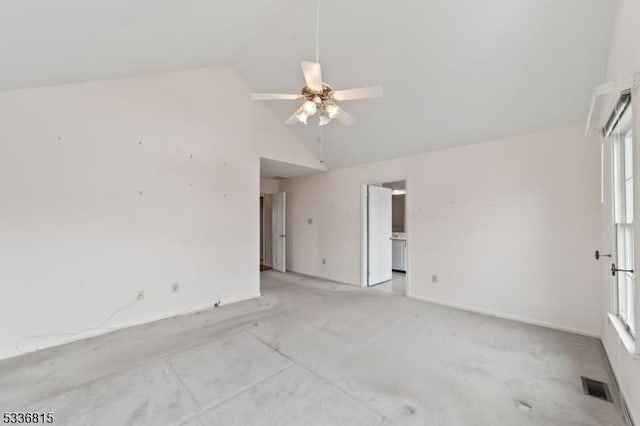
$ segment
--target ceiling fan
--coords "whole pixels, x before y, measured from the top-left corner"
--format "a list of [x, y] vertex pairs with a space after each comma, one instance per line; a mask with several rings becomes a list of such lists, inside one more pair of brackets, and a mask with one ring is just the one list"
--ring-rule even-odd
[[382, 96], [382, 88], [378, 86], [335, 91], [327, 84], [322, 81], [321, 68], [319, 61], [319, 33], [318, 0], [316, 0], [316, 62], [302, 61], [301, 66], [306, 84], [299, 94], [287, 94], [255, 93], [251, 95], [251, 100], [294, 100], [300, 102], [300, 106], [284, 123], [291, 124], [298, 122], [307, 124], [308, 118], [317, 114], [319, 118], [318, 122], [319, 126], [325, 126], [335, 119], [346, 126], [354, 123], [355, 119], [337, 104], [337, 102], [380, 97]]

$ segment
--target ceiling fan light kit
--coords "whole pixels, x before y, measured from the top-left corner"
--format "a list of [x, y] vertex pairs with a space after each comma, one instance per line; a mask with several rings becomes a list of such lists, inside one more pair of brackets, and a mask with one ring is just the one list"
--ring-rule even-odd
[[295, 100], [302, 103], [289, 119], [284, 122], [288, 124], [294, 124], [298, 122], [306, 124], [309, 117], [318, 115], [318, 126], [326, 126], [335, 119], [345, 125], [350, 125], [354, 123], [355, 119], [343, 109], [336, 104], [336, 102], [381, 97], [383, 92], [380, 86], [335, 91], [327, 84], [322, 81], [321, 67], [319, 63], [319, 29], [318, 0], [316, 0], [316, 62], [302, 61], [301, 65], [306, 85], [301, 91], [300, 95], [288, 94], [265, 94], [255, 93], [251, 95], [251, 100]]

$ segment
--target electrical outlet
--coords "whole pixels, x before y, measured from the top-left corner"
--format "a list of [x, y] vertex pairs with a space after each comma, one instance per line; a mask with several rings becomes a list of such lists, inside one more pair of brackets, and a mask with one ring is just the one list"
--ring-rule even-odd
[[145, 294], [144, 290], [139, 290], [137, 293], [137, 300], [139, 301], [144, 299], [145, 295]]
[[322, 264], [326, 264], [326, 258], [322, 258]]
[[431, 279], [432, 283], [438, 283], [438, 276], [434, 274], [435, 275], [432, 275]]
[[313, 220], [312, 218], [308, 218], [307, 222], [308, 222], [309, 225], [312, 225], [313, 224]]
[[171, 291], [174, 293], [178, 292], [180, 290], [180, 286], [179, 282], [174, 282], [171, 287]]

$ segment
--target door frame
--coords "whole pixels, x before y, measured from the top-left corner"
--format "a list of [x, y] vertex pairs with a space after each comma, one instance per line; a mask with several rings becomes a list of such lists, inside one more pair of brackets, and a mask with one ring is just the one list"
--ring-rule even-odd
[[[287, 261], [287, 217], [286, 213], [287, 199], [287, 192], [282, 191], [272, 194], [273, 199], [272, 210], [272, 257], [271, 266], [274, 270], [285, 274], [287, 270], [286, 259]], [[278, 218], [275, 213], [277, 203], [275, 198], [280, 195], [282, 195], [282, 234], [277, 235], [276, 231], [278, 227], [276, 225]], [[277, 244], [280, 239], [282, 244], [282, 257], [281, 261], [283, 270], [277, 269], [275, 260]]]
[[393, 176], [388, 177], [372, 179], [361, 180], [360, 184], [361, 208], [361, 261], [360, 284], [361, 288], [368, 288], [368, 282], [367, 276], [368, 268], [368, 210], [367, 189], [368, 185], [372, 185], [398, 181], [404, 181], [406, 190], [405, 201], [405, 231], [408, 235], [407, 242], [407, 271], [405, 277], [405, 297], [413, 297], [412, 287], [410, 278], [412, 269], [411, 262], [411, 256], [412, 256], [410, 227], [411, 223], [410, 219], [411, 203], [410, 179], [407, 175]]
[[260, 200], [260, 208], [259, 206], [260, 212], [260, 237], [259, 235], [260, 243], [260, 252], [261, 254], [260, 259], [261, 265], [266, 265], [266, 253], [265, 230], [265, 226], [264, 203], [264, 194], [261, 193], [259, 198]]

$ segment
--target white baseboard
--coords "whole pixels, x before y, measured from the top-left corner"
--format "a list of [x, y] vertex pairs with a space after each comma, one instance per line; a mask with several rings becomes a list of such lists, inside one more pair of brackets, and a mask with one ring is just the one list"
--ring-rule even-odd
[[[546, 322], [523, 317], [501, 313], [489, 310], [458, 304], [443, 301], [424, 297], [411, 294], [407, 294], [406, 297], [439, 305], [471, 312], [489, 316], [518, 322], [571, 333], [601, 339], [600, 334], [584, 330]], [[339, 284], [347, 285], [360, 288], [361, 286], [333, 280], [323, 277], [311, 275], [291, 270], [291, 273], [305, 277], [327, 281]]]
[[[216, 305], [213, 303], [202, 307], [197, 307], [188, 311], [157, 316], [138, 321], [136, 321], [106, 329], [91, 330], [79, 333], [69, 337], [65, 337], [55, 342], [32, 348], [21, 353], [16, 353], [8, 356], [0, 357], [0, 360], [8, 359], [34, 352], [63, 345], [70, 343], [108, 334], [129, 328], [148, 324], [166, 319], [185, 316], [212, 309]], [[228, 298], [218, 306], [224, 306], [254, 299], [261, 297], [261, 293], [259, 291], [257, 295], [253, 295], [246, 297]]]
[[414, 299], [448, 307], [498, 318], [499, 318], [542, 327], [576, 334], [600, 339], [601, 338], [600, 334], [584, 330], [546, 322], [528, 318], [517, 316], [469, 306], [447, 302], [420, 296], [412, 295], [408, 295], [407, 297]]
[[351, 287], [355, 287], [360, 288], [360, 285], [331, 279], [325, 277], [312, 275], [300, 272], [293, 270], [288, 270], [287, 273], [289, 273], [297, 275], [303, 277], [325, 281], [337, 284], [346, 285]]

